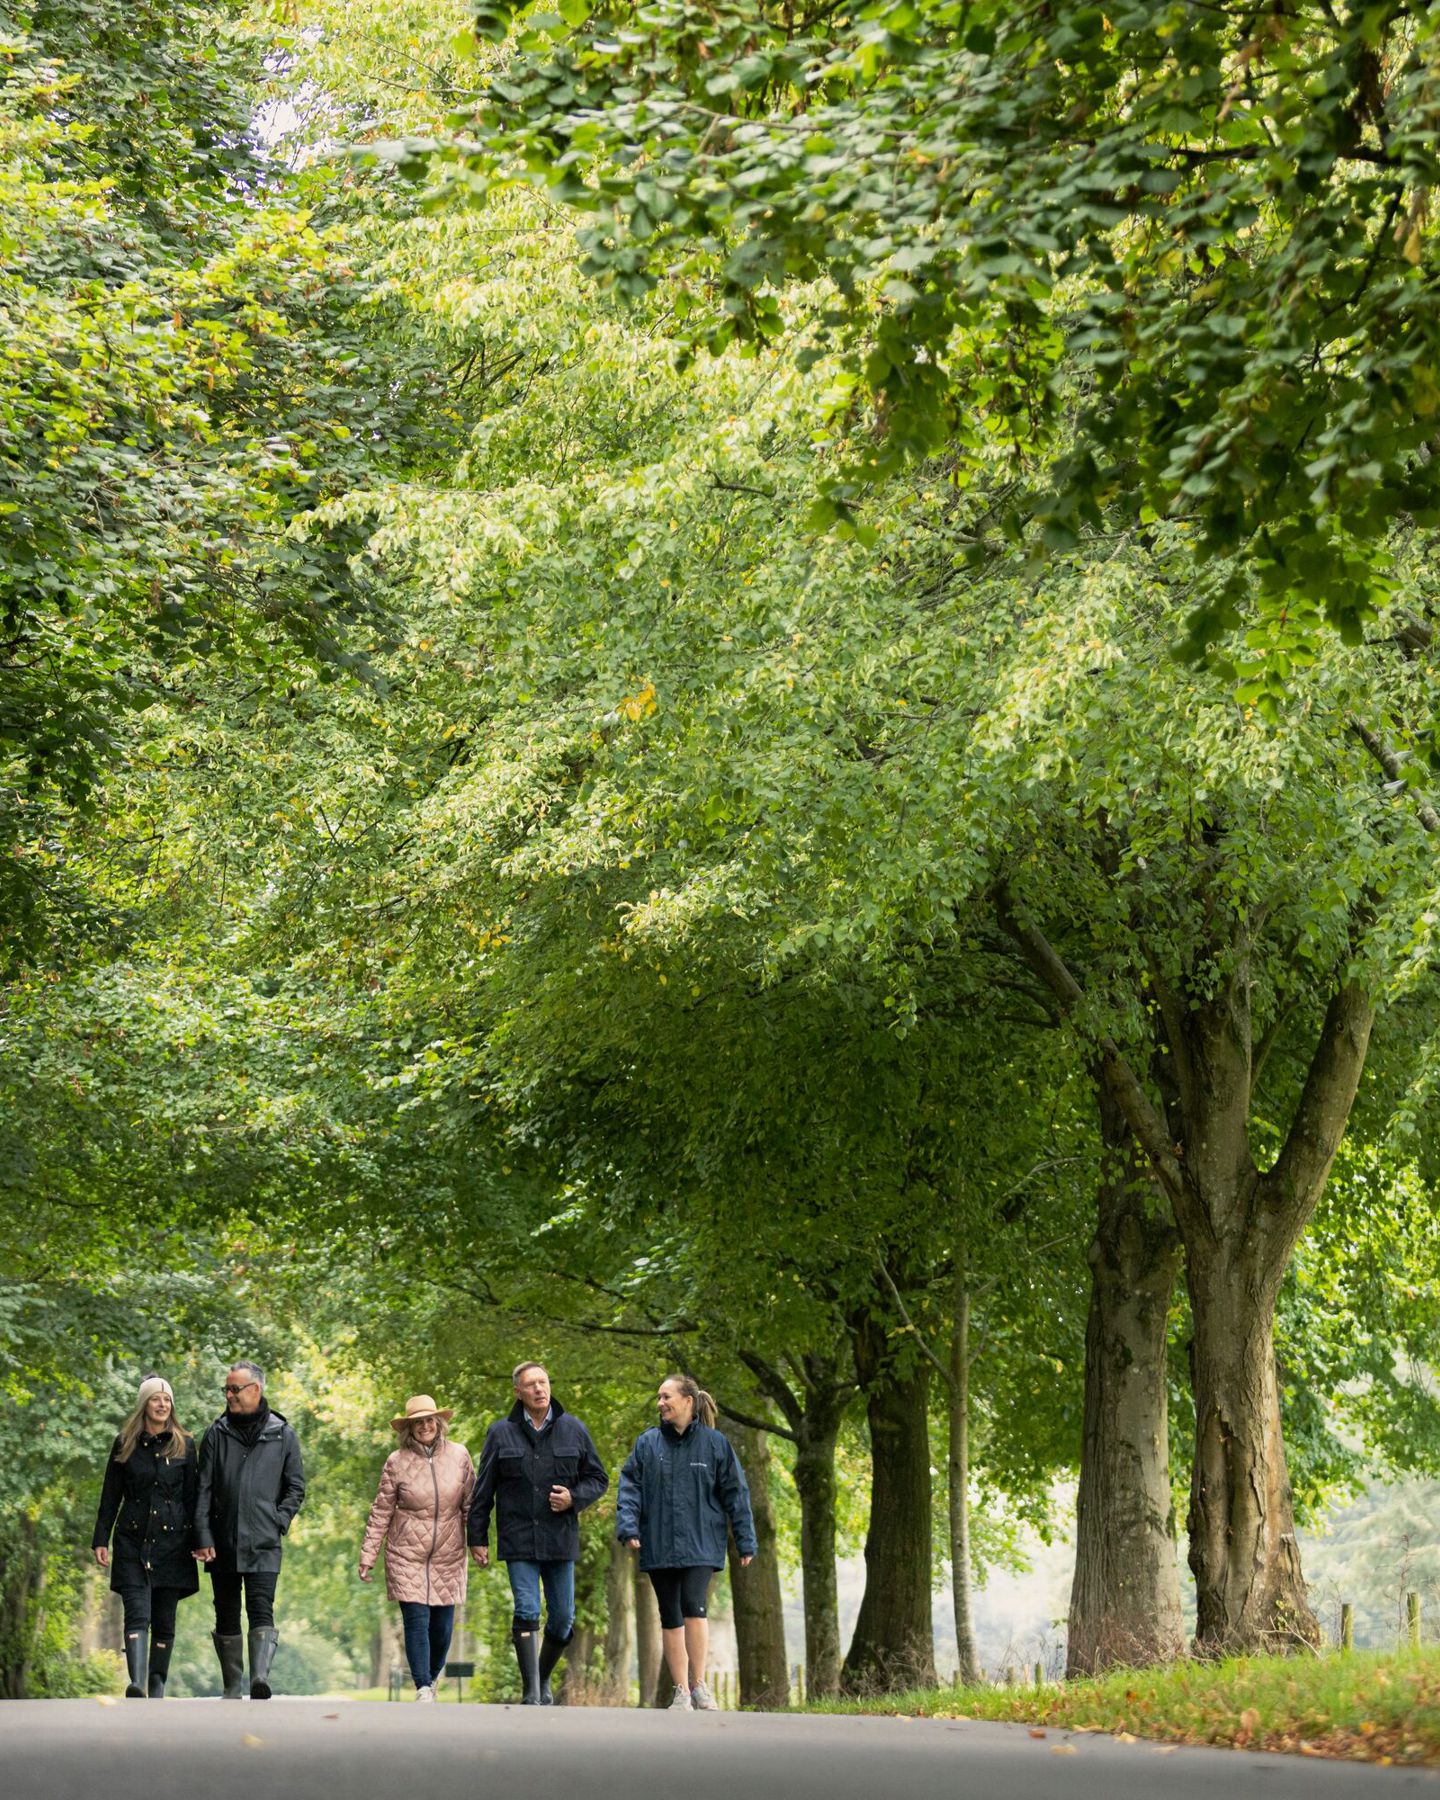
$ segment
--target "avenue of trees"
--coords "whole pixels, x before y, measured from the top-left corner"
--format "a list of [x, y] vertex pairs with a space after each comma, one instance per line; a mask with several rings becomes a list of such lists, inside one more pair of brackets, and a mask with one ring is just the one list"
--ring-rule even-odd
[[[273, 1361], [316, 1472], [286, 1571], [309, 1629], [380, 1681], [383, 1607], [350, 1574], [396, 1397], [444, 1392], [475, 1448], [519, 1354], [542, 1356], [615, 1465], [672, 1366], [712, 1388], [761, 1499], [764, 1554], [730, 1582], [747, 1700], [783, 1704], [782, 1562], [803, 1585], [807, 1685], [815, 1695], [933, 1681], [932, 1593], [950, 1585], [962, 1673], [979, 1676], [972, 1589], [1076, 1483], [1069, 1670], [1319, 1642], [1295, 1525], [1372, 1474], [1440, 1475], [1435, 1087], [1440, 1074], [1435, 525], [1440, 289], [1430, 211], [1440, 133], [1440, 38], [1425, 6], [826, 4], [771, 0], [540, 5], [17, 3], [0, 26], [0, 1514], [0, 1694], [66, 1691], [94, 1640], [82, 1557], [103, 1448], [141, 1373], [172, 1368], [187, 1424], [205, 1420], [229, 1356]], [[642, 1680], [659, 1647], [600, 1509], [584, 1567], [576, 1685], [620, 1699], [636, 1631]], [[836, 1555], [864, 1546], [864, 1603], [841, 1641]]]

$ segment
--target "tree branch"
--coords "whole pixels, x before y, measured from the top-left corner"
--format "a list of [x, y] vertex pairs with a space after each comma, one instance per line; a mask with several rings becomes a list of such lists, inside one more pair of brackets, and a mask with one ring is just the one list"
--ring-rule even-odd
[[1363, 1070], [1374, 1013], [1373, 1001], [1358, 983], [1349, 979], [1332, 997], [1285, 1144], [1270, 1172], [1262, 1179], [1261, 1194], [1265, 1202], [1283, 1217], [1293, 1243], [1318, 1198], [1343, 1135]]
[[882, 1259], [877, 1257], [877, 1267], [896, 1305], [905, 1326], [913, 1335], [917, 1345], [926, 1358], [938, 1372], [948, 1388], [953, 1385], [952, 1375], [948, 1367], [932, 1350], [923, 1334], [915, 1324], [908, 1311], [901, 1295]]
[[[1352, 730], [1392, 782], [1406, 783], [1401, 760], [1398, 754], [1358, 719], [1351, 718]], [[1433, 833], [1440, 833], [1440, 815], [1432, 805], [1420, 795], [1416, 794], [1418, 816], [1425, 829]]]
[[[1171, 1143], [1167, 1126], [1112, 1037], [1103, 1034], [1098, 1041], [1103, 1077], [1145, 1153], [1171, 1198], [1183, 1198], [1184, 1188], [1180, 1164]], [[1073, 1015], [1083, 1002], [1084, 992], [1064, 962], [1035, 925], [1019, 920], [1007, 888], [1002, 885], [994, 894], [998, 917], [1034, 973], [1052, 990], [1065, 1016]]]

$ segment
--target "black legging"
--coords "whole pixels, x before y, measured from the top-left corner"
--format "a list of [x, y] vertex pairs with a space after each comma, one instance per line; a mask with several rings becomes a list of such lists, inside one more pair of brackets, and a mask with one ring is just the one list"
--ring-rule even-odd
[[232, 1572], [216, 1572], [211, 1570], [217, 1634], [224, 1637], [240, 1635], [241, 1629], [241, 1599], [243, 1583], [246, 1615], [250, 1629], [272, 1626], [274, 1622], [273, 1609], [279, 1571], [242, 1573]]
[[124, 1612], [124, 1631], [127, 1636], [152, 1627], [156, 1638], [163, 1641], [173, 1642], [178, 1604], [185, 1590], [162, 1586], [152, 1587], [147, 1581], [127, 1585], [120, 1590]]
[[681, 1629], [686, 1618], [705, 1618], [707, 1614], [709, 1586], [715, 1571], [706, 1565], [685, 1567], [654, 1569], [648, 1572], [657, 1600], [663, 1630]]

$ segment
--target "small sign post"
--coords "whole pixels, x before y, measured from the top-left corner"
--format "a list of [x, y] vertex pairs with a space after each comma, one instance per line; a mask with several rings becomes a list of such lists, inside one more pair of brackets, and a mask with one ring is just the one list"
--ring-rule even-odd
[[464, 1679], [473, 1677], [475, 1670], [474, 1661], [451, 1661], [447, 1663], [445, 1672], [451, 1675], [455, 1678], [457, 1686], [457, 1702], [462, 1699], [462, 1684]]

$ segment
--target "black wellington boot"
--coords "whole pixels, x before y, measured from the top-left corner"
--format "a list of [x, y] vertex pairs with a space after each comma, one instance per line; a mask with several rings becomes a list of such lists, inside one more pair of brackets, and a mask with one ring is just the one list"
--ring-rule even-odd
[[126, 1698], [146, 1698], [145, 1686], [148, 1643], [148, 1629], [143, 1629], [135, 1633], [126, 1633], [124, 1643], [129, 1680], [126, 1689]]
[[278, 1629], [271, 1626], [250, 1628], [248, 1641], [251, 1682], [250, 1693], [252, 1700], [270, 1699], [272, 1693], [268, 1678], [272, 1662], [278, 1643]]
[[224, 1636], [215, 1631], [212, 1638], [221, 1666], [223, 1688], [222, 1697], [227, 1700], [239, 1700], [243, 1698], [244, 1656], [244, 1641], [240, 1635]]
[[173, 1645], [173, 1641], [152, 1641], [148, 1666], [148, 1697], [152, 1699], [163, 1699]]
[[554, 1705], [554, 1698], [550, 1686], [550, 1678], [558, 1661], [564, 1654], [570, 1638], [559, 1639], [551, 1635], [547, 1629], [543, 1636], [539, 1657], [538, 1677], [540, 1704], [544, 1706]]
[[540, 1689], [538, 1631], [532, 1628], [526, 1630], [512, 1629], [512, 1636], [523, 1687], [521, 1705], [542, 1705]]

